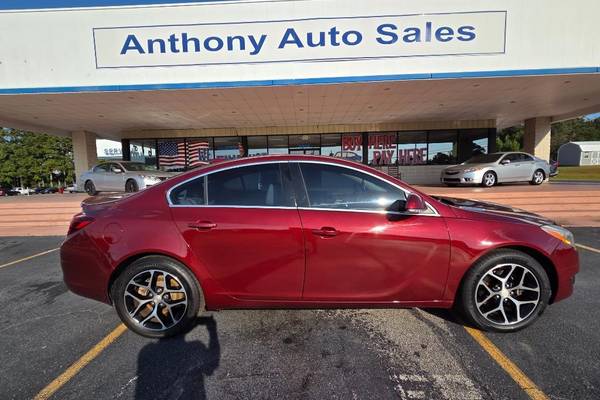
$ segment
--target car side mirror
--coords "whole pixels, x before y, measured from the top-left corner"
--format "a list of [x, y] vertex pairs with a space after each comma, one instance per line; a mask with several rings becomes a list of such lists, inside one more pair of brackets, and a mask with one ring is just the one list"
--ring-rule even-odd
[[409, 194], [406, 200], [405, 207], [405, 211], [411, 213], [420, 213], [428, 209], [423, 199], [419, 195], [413, 194]]
[[113, 168], [113, 173], [122, 173], [123, 171], [122, 169], [118, 168]]
[[508, 159], [504, 159], [506, 160], [502, 160], [501, 163], [503, 165], [507, 165], [511, 163], [512, 162]]
[[397, 200], [392, 203], [387, 209], [387, 211], [394, 212], [404, 212], [417, 214], [427, 210], [427, 206], [421, 197], [415, 194], [409, 194], [405, 200]]

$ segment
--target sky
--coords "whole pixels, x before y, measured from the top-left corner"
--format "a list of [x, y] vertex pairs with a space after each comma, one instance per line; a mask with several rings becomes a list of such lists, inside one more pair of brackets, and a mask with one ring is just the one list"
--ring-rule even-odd
[[589, 120], [593, 120], [599, 118], [600, 118], [600, 112], [598, 113], [590, 114], [585, 116], [584, 119]]

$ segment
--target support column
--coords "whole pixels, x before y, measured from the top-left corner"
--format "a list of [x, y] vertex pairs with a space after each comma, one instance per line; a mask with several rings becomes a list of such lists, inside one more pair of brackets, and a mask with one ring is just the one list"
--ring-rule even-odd
[[96, 134], [91, 132], [83, 131], [77, 131], [71, 133], [73, 148], [74, 164], [77, 184], [80, 185], [79, 189], [83, 191], [83, 183], [79, 181], [82, 174], [93, 166], [97, 161]]
[[537, 117], [525, 120], [524, 129], [524, 150], [529, 153], [544, 160], [549, 161], [550, 159], [551, 135], [551, 117]]

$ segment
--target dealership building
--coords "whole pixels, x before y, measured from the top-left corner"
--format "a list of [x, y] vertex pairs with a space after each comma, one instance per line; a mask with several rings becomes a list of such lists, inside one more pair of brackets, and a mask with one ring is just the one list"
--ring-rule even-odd
[[0, 125], [72, 137], [77, 176], [97, 161], [96, 139], [120, 140], [122, 159], [141, 161], [161, 169], [185, 169], [218, 159], [273, 154], [316, 154], [346, 158], [372, 165], [411, 183], [436, 183], [443, 167], [495, 149], [496, 130], [523, 123], [525, 128], [525, 150], [541, 158], [549, 159], [551, 123], [600, 111], [600, 2], [593, 0], [566, 2], [558, 0], [428, 0], [418, 1], [392, 0], [223, 0], [219, 1], [117, 0], [7, 0], [0, 2]]

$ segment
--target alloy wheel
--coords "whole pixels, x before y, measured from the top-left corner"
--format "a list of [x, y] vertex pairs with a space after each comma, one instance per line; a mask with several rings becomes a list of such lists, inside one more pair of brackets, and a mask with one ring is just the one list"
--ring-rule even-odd
[[496, 180], [496, 178], [494, 174], [492, 173], [486, 173], [483, 178], [484, 184], [485, 186], [490, 187], [494, 185]]
[[167, 330], [175, 325], [185, 316], [188, 302], [188, 295], [180, 280], [174, 275], [159, 269], [153, 269], [140, 272], [131, 279], [127, 285], [124, 295], [125, 306], [130, 318], [143, 328], [155, 331]]
[[541, 184], [544, 180], [544, 175], [542, 171], [536, 171], [534, 174], [534, 180], [535, 184]]
[[525, 266], [513, 263], [498, 264], [483, 275], [477, 284], [475, 292], [475, 302], [478, 312], [488, 321], [498, 325], [508, 326], [517, 324], [530, 317], [540, 302], [540, 284], [533, 272]]

